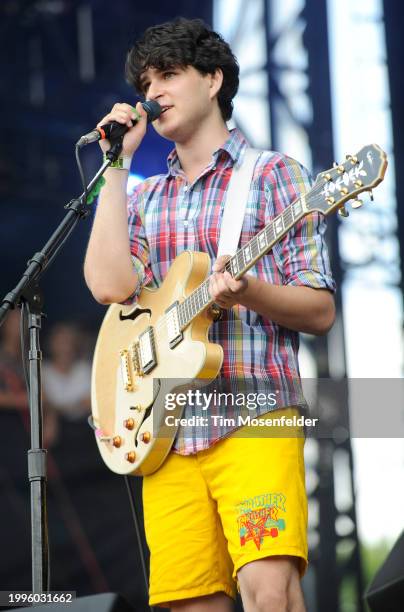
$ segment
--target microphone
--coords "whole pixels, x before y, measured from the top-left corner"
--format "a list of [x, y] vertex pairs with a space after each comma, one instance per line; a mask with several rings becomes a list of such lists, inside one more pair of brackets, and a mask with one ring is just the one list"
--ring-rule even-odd
[[[107, 139], [113, 141], [115, 141], [125, 134], [130, 128], [126, 125], [115, 121], [111, 121], [103, 125], [84, 135], [77, 141], [76, 146], [81, 147], [96, 141], [103, 139]], [[147, 112], [147, 122], [150, 123], [159, 117], [163, 109], [157, 101], [152, 100], [148, 100], [142, 103], [142, 107]], [[132, 119], [132, 127], [138, 122], [138, 119]]]

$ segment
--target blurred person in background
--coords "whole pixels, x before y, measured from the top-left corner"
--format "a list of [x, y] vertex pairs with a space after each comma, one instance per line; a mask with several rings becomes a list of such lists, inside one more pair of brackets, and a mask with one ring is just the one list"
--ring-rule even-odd
[[0, 407], [5, 409], [18, 410], [27, 414], [28, 408], [28, 400], [21, 359], [20, 332], [20, 310], [12, 310], [9, 314], [0, 330], [1, 337], [0, 348]]
[[0, 328], [0, 421], [3, 434], [3, 442], [0, 446], [0, 468], [1, 480], [5, 486], [3, 493], [6, 497], [9, 492], [13, 491], [13, 503], [18, 505], [27, 501], [28, 482], [26, 453], [29, 447], [29, 407], [21, 357], [20, 332], [20, 310], [12, 310]]
[[[20, 310], [10, 311], [3, 325], [0, 329], [0, 406], [1, 412], [11, 414], [21, 420], [27, 432], [29, 427], [29, 407], [26, 386], [23, 369], [21, 352], [20, 331]], [[44, 439], [45, 445], [51, 445], [54, 439], [56, 423], [55, 415], [48, 403], [45, 392], [43, 396], [44, 416]]]
[[48, 401], [57, 415], [70, 422], [83, 422], [88, 416], [91, 410], [90, 404], [91, 386], [91, 366], [88, 360], [82, 355], [79, 329], [74, 323], [60, 322], [53, 326], [47, 343], [48, 353], [43, 365], [43, 387]]

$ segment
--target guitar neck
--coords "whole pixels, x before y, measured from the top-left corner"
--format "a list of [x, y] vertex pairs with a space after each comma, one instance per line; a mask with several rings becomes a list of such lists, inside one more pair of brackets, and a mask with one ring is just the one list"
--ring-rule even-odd
[[[303, 195], [292, 203], [279, 215], [272, 221], [265, 226], [262, 230], [232, 256], [226, 264], [225, 268], [232, 276], [236, 280], [240, 279], [248, 270], [280, 240], [281, 240], [294, 225], [308, 213], [305, 207], [305, 196]], [[183, 331], [189, 323], [214, 302], [209, 293], [209, 279], [207, 279], [196, 289], [180, 304], [178, 309], [180, 326]]]

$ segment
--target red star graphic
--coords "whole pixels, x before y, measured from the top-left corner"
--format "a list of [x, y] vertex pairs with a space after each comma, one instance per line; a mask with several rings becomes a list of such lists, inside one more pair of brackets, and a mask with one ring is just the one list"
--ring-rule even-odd
[[265, 524], [268, 517], [264, 516], [255, 522], [250, 521], [246, 521], [245, 525], [244, 525], [247, 530], [247, 533], [245, 537], [245, 541], [253, 540], [258, 550], [260, 550], [261, 541], [264, 536], [270, 536], [272, 531], [265, 528]]

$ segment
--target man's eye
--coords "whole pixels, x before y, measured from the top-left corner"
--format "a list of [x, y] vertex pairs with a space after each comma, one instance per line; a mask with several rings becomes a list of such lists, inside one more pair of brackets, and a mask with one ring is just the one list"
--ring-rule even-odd
[[164, 78], [167, 79], [165, 78], [170, 78], [175, 75], [175, 72], [171, 71], [168, 71], [164, 73]]

